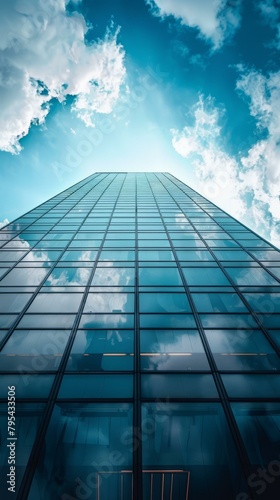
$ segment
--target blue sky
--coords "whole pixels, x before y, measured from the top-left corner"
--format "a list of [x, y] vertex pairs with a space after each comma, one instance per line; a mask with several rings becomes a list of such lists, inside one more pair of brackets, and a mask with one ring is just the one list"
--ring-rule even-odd
[[12, 0], [8, 2], [0, 0], [0, 106], [0, 222], [10, 221], [95, 171], [169, 171], [276, 245], [280, 247], [280, 189], [280, 73], [279, 69], [280, 29], [280, 0], [96, 0], [68, 1], [64, 0]]

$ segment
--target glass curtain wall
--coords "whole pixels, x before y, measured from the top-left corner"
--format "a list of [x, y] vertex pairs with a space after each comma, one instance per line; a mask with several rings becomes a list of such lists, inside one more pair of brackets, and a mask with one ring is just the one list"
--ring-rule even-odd
[[9, 452], [7, 446], [7, 406], [8, 386], [14, 386], [16, 395], [16, 498], [32, 500], [205, 500], [279, 499], [280, 481], [280, 252], [267, 242], [186, 185], [168, 173], [96, 173], [56, 196], [0, 230], [0, 418], [1, 440], [4, 445], [1, 461], [1, 500], [12, 498], [6, 486]]

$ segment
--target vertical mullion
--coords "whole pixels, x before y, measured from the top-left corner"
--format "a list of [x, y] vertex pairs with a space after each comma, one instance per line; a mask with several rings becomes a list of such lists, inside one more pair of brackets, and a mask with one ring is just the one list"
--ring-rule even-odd
[[133, 474], [134, 478], [133, 485], [133, 500], [143, 500], [142, 477], [142, 445], [141, 422], [141, 377], [140, 354], [140, 336], [139, 313], [139, 259], [138, 236], [138, 197], [137, 181], [138, 177], [135, 173], [135, 309], [134, 313], [135, 321], [135, 330], [134, 337], [135, 341], [134, 350], [134, 402], [133, 425], [133, 441], [134, 445], [133, 460]]

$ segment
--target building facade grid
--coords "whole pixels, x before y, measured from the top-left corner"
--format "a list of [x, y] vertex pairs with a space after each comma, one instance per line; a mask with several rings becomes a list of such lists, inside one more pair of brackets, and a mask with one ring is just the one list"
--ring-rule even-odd
[[[0, 415], [1, 435], [5, 441], [7, 432], [7, 390], [11, 385], [16, 387], [17, 498], [40, 499], [59, 499], [166, 500], [279, 498], [280, 392], [280, 251], [169, 173], [120, 173], [95, 173], [0, 230]], [[1, 484], [5, 485], [9, 467], [5, 452], [2, 456]], [[253, 480], [265, 467], [270, 473], [269, 480], [262, 476], [261, 484]], [[11, 498], [4, 485], [2, 498]]]

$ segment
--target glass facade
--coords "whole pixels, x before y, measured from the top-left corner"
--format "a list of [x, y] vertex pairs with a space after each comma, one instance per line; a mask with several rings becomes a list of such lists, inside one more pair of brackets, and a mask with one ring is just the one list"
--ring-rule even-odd
[[14, 386], [16, 395], [16, 498], [32, 500], [206, 500], [279, 499], [280, 484], [280, 252], [253, 232], [168, 173], [96, 173], [63, 192], [11, 223], [0, 231], [0, 424], [2, 445], [1, 499], [12, 498], [5, 484], [9, 470], [7, 440], [7, 406], [8, 386]]

